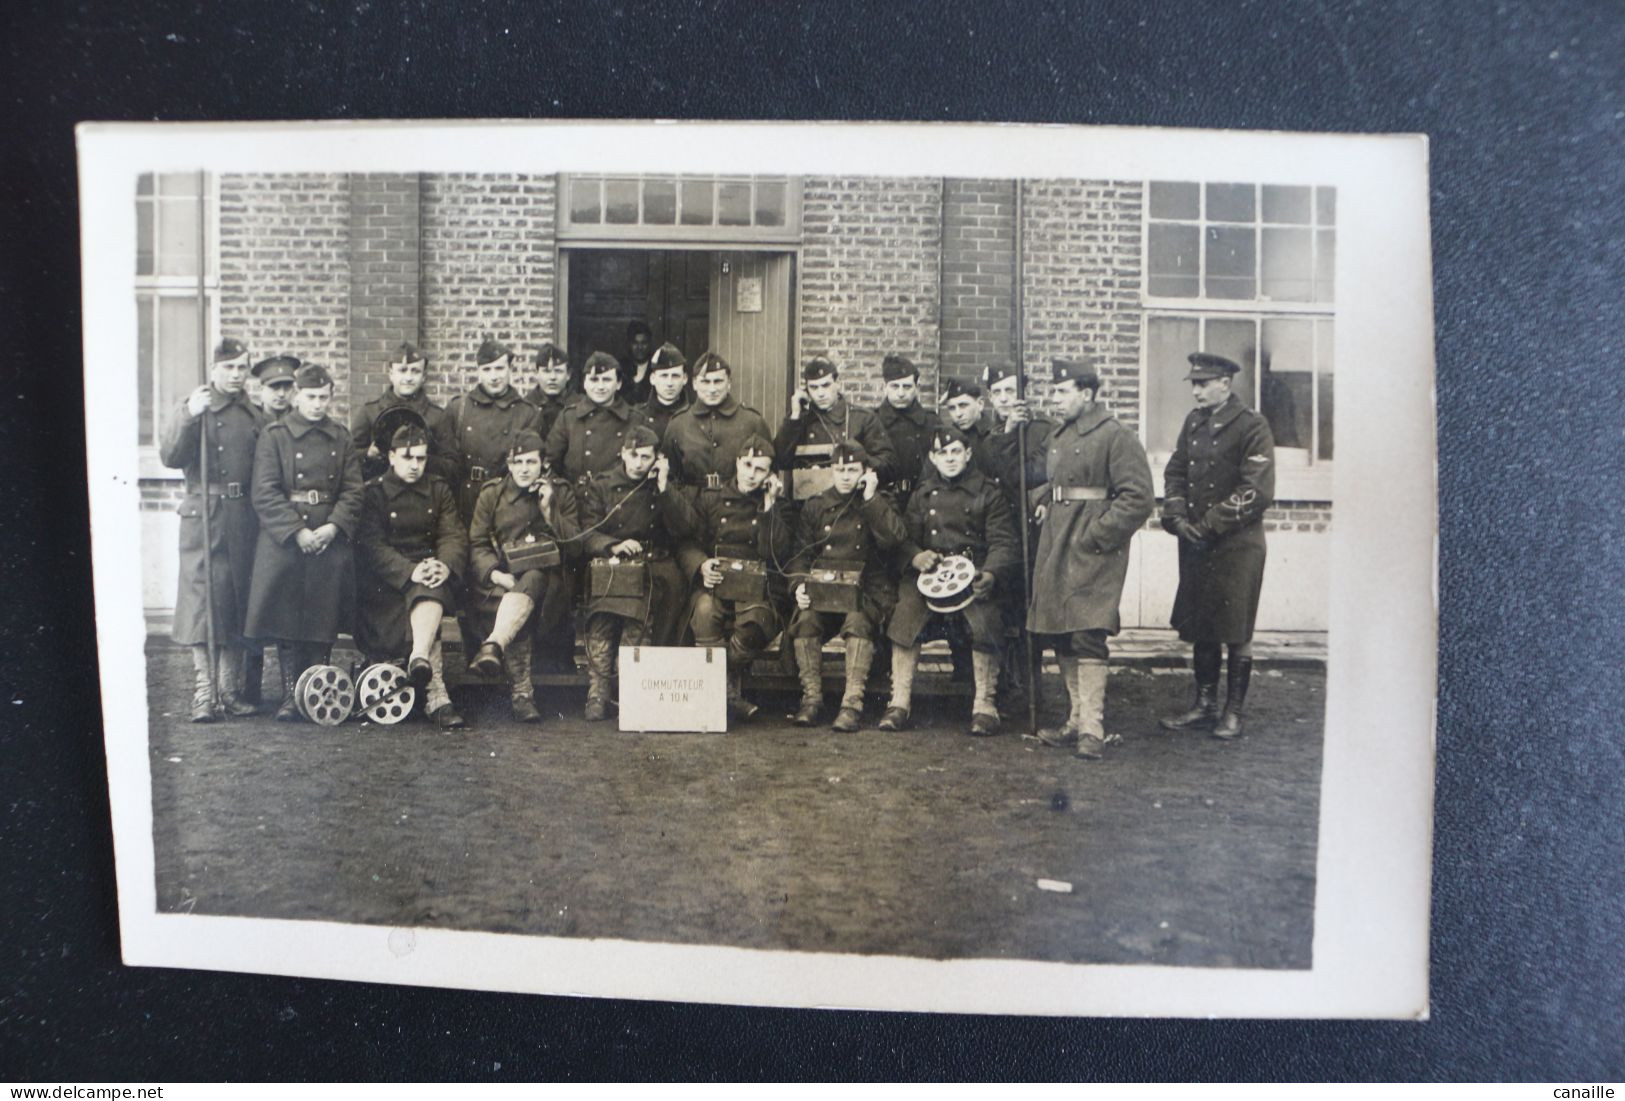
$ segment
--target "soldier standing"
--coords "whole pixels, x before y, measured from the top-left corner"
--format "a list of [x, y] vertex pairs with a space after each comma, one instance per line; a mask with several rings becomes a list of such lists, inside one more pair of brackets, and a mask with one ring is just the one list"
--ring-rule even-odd
[[[788, 569], [795, 607], [784, 637], [793, 646], [802, 688], [801, 706], [793, 718], [797, 726], [815, 725], [822, 702], [822, 645], [830, 635], [842, 637], [845, 653], [845, 688], [832, 729], [843, 733], [859, 730], [865, 686], [875, 654], [875, 639], [880, 625], [885, 622], [895, 598], [896, 583], [888, 567], [888, 560], [907, 537], [900, 517], [888, 498], [878, 492], [879, 480], [867, 453], [851, 440], [836, 444], [832, 458], [833, 486], [805, 502], [798, 518], [797, 552]], [[855, 579], [849, 591], [853, 606], [842, 611], [819, 609], [809, 590], [808, 580], [830, 573]]]
[[[1231, 388], [1240, 366], [1226, 357], [1198, 352], [1188, 356], [1195, 409], [1186, 418], [1165, 471], [1165, 497], [1161, 526], [1179, 539], [1179, 580], [1171, 621], [1183, 641], [1192, 643], [1197, 696], [1192, 710], [1160, 721], [1169, 730], [1205, 729], [1221, 739], [1239, 736], [1252, 665], [1251, 645], [1266, 556], [1263, 516], [1274, 500], [1274, 441], [1266, 418], [1245, 406]], [[1229, 648], [1227, 695], [1222, 714], [1218, 710], [1217, 689], [1222, 645]]]
[[583, 395], [559, 414], [545, 440], [545, 456], [551, 470], [569, 480], [579, 488], [592, 475], [619, 464], [623, 441], [629, 429], [643, 421], [642, 415], [632, 408], [619, 394], [621, 387], [620, 365], [611, 354], [594, 351], [585, 362], [582, 377]]
[[650, 361], [648, 376], [651, 391], [647, 400], [638, 407], [663, 443], [667, 424], [678, 414], [689, 408], [694, 399], [688, 389], [688, 375], [686, 359], [675, 345], [668, 343], [656, 350]]
[[1102, 380], [1091, 363], [1058, 359], [1054, 361], [1054, 396], [1063, 420], [1047, 441], [1048, 484], [1031, 491], [1040, 528], [1026, 628], [1036, 636], [1047, 637], [1056, 650], [1070, 704], [1069, 718], [1059, 727], [1038, 732], [1041, 740], [1052, 746], [1075, 747], [1078, 757], [1098, 758], [1104, 745], [1103, 712], [1109, 659], [1108, 637], [1120, 631], [1119, 606], [1126, 577], [1131, 539], [1153, 511], [1154, 491], [1146, 453], [1136, 434], [1112, 417], [1097, 399]]
[[693, 383], [696, 399], [688, 409], [674, 416], [668, 424], [662, 446], [664, 452], [671, 458], [673, 471], [681, 485], [719, 488], [735, 479], [735, 461], [744, 442], [754, 437], [768, 438], [771, 433], [762, 415], [754, 409], [740, 403], [731, 396], [731, 366], [719, 355], [708, 350], [694, 364]]
[[748, 720], [760, 709], [742, 696], [742, 678], [751, 661], [764, 650], [781, 627], [772, 572], [789, 553], [791, 535], [780, 498], [782, 483], [772, 471], [774, 448], [763, 436], [744, 439], [737, 449], [734, 476], [723, 485], [701, 489], [682, 521], [685, 536], [679, 547], [679, 564], [694, 590], [690, 620], [695, 646], [728, 647], [728, 706], [731, 714]]
[[412, 343], [402, 342], [388, 365], [388, 384], [382, 394], [360, 406], [353, 414], [351, 426], [352, 445], [361, 457], [364, 478], [380, 477], [389, 467], [386, 456], [391, 440], [380, 438], [375, 430], [384, 414], [396, 408], [409, 409], [421, 419], [429, 438], [430, 454], [429, 472], [454, 485], [458, 478], [455, 462], [456, 438], [444, 409], [430, 399], [425, 391], [427, 363], [425, 355]]
[[[195, 680], [190, 717], [193, 722], [213, 722], [218, 711], [237, 718], [255, 713], [252, 705], [239, 698], [245, 648], [244, 633], [258, 521], [249, 496], [258, 441], [268, 418], [246, 398], [248, 351], [240, 341], [227, 337], [215, 348], [208, 383], [196, 389], [180, 404], [167, 427], [160, 452], [164, 465], [185, 471], [185, 495], [180, 505], [179, 574], [172, 638], [192, 651]], [[210, 602], [217, 653], [212, 671], [208, 646]], [[208, 484], [204, 484], [201, 450], [208, 449]], [[205, 543], [204, 509], [208, 514], [208, 547]]]
[[568, 610], [570, 597], [564, 569], [567, 557], [574, 552], [580, 529], [576, 496], [568, 481], [546, 473], [542, 439], [529, 428], [519, 431], [505, 460], [506, 475], [489, 481], [479, 492], [470, 529], [470, 581], [481, 602], [480, 613], [491, 626], [469, 666], [483, 676], [508, 675], [513, 718], [521, 722], [538, 722], [541, 717], [535, 705], [531, 667], [532, 635], [552, 628]]
[[626, 331], [627, 355], [619, 363], [621, 373], [623, 397], [630, 403], [638, 404], [648, 399], [650, 388], [649, 375], [651, 360], [651, 354], [654, 349], [653, 334], [648, 324], [640, 320], [629, 321]]
[[541, 345], [535, 354], [536, 384], [525, 397], [538, 411], [535, 427], [544, 442], [561, 412], [575, 400], [578, 394], [571, 392], [571, 380], [567, 356], [550, 341]]
[[457, 443], [454, 455], [461, 481], [458, 491], [460, 515], [467, 521], [472, 518], [474, 504], [486, 482], [503, 477], [506, 469], [506, 459], [521, 431], [534, 428], [538, 410], [520, 396], [511, 384], [513, 349], [493, 339], [484, 340], [477, 351], [478, 384], [469, 391], [452, 399], [446, 410]]
[[298, 370], [293, 410], [261, 434], [255, 458], [252, 499], [260, 524], [247, 612], [247, 632], [252, 638], [276, 641], [284, 696], [276, 720], [298, 721], [294, 690], [298, 675], [312, 665], [326, 663], [337, 635], [352, 628], [355, 600], [352, 544], [360, 519], [362, 484], [359, 460], [344, 429], [326, 415], [333, 396], [333, 379], [323, 367], [306, 363]]
[[[1007, 499], [1001, 488], [971, 463], [970, 441], [961, 429], [945, 425], [933, 433], [929, 455], [934, 470], [917, 487], [903, 519], [908, 536], [900, 555], [910, 564], [898, 586], [898, 600], [887, 631], [893, 646], [891, 699], [878, 725], [883, 731], [905, 730], [910, 716], [912, 687], [921, 643], [928, 628], [957, 617], [970, 630], [975, 694], [969, 733], [978, 737], [999, 733], [999, 716], [995, 700], [1002, 621], [994, 592], [999, 585], [1013, 584], [1021, 567], [1018, 542]], [[970, 602], [960, 610], [945, 615], [930, 611], [916, 581], [921, 573], [932, 572], [946, 555], [969, 557], [976, 570]]]
[[894, 449], [894, 474], [888, 486], [900, 509], [905, 508], [915, 485], [929, 468], [927, 458], [929, 437], [941, 420], [922, 406], [918, 398], [918, 369], [912, 361], [900, 355], [888, 354], [883, 361], [884, 401], [875, 413]]
[[680, 532], [689, 514], [678, 497], [681, 490], [669, 480], [670, 460], [658, 454], [655, 432], [644, 424], [630, 427], [622, 443], [619, 465], [589, 477], [579, 504], [584, 548], [592, 564], [613, 563], [629, 576], [642, 576], [641, 593], [598, 592], [591, 585], [586, 605], [585, 643], [589, 681], [585, 717], [589, 722], [607, 719], [616, 647], [659, 643], [662, 632], [675, 635], [674, 624], [686, 601], [686, 587], [673, 555], [673, 532]]
[[[875, 411], [853, 407], [842, 392], [837, 368], [826, 358], [810, 358], [802, 370], [803, 387], [792, 395], [789, 413], [782, 423], [774, 443], [777, 468], [792, 471], [792, 497], [799, 502], [829, 487], [828, 462], [834, 444], [849, 441], [858, 443], [870, 456], [871, 465], [884, 482], [895, 477], [895, 451]], [[795, 472], [822, 468], [819, 475], [801, 480]]]
[[302, 363], [297, 357], [284, 354], [270, 357], [255, 364], [251, 371], [252, 376], [258, 379], [260, 384], [260, 407], [271, 421], [280, 420], [292, 407], [295, 375]]
[[427, 472], [430, 448], [428, 431], [414, 424], [396, 429], [386, 451], [390, 471], [368, 482], [364, 489], [357, 545], [359, 602], [356, 643], [370, 661], [394, 660], [407, 653], [407, 674], [424, 699], [424, 713], [445, 731], [466, 725], [452, 705], [445, 683], [440, 627], [446, 615], [456, 613], [455, 594], [467, 566], [468, 537], [458, 515], [454, 493], [444, 480]]

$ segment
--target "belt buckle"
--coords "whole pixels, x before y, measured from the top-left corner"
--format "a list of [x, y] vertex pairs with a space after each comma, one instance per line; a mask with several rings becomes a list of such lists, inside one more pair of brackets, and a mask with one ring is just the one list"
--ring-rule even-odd
[[713, 489], [720, 488], [721, 482], [720, 474], [715, 472], [706, 474], [706, 487]]
[[296, 495], [296, 499], [308, 505], [313, 507], [320, 504], [319, 490], [310, 489]]
[[222, 495], [228, 499], [239, 499], [245, 496], [241, 482], [227, 482]]
[[485, 467], [477, 465], [470, 466], [470, 481], [482, 482], [487, 480], [487, 471]]
[[1052, 485], [1052, 501], [1057, 502], [1064, 502], [1063, 487], [1059, 485]]

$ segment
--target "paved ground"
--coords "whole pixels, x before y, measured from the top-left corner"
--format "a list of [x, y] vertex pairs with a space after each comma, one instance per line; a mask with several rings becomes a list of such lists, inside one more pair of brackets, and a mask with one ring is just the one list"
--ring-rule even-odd
[[[1112, 674], [1107, 728], [1124, 737], [1103, 762], [1084, 762], [1013, 733], [987, 740], [963, 735], [964, 698], [925, 700], [913, 732], [842, 735], [788, 725], [789, 696], [776, 697], [774, 716], [723, 735], [627, 734], [580, 718], [580, 689], [552, 688], [548, 722], [532, 728], [510, 722], [504, 698], [478, 685], [457, 690], [473, 730], [448, 736], [415, 719], [396, 727], [283, 725], [261, 718], [203, 727], [184, 722], [189, 666], [184, 653], [156, 640], [148, 649], [158, 904], [162, 910], [817, 951], [1294, 969], [1310, 965], [1325, 674], [1291, 662], [1255, 673], [1247, 736], [1235, 742], [1157, 733], [1153, 717], [1188, 701], [1189, 675], [1130, 665]], [[1039, 878], [1072, 883], [1069, 895], [1037, 889]]]

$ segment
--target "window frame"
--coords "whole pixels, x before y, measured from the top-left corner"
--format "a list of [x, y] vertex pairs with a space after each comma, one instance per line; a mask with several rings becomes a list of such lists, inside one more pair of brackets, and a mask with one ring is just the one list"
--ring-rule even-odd
[[[802, 176], [729, 174], [717, 175], [674, 173], [559, 173], [556, 181], [557, 201], [556, 237], [560, 242], [579, 248], [624, 246], [627, 242], [700, 243], [710, 246], [736, 245], [747, 248], [771, 246], [789, 247], [801, 244]], [[719, 185], [730, 183], [751, 184], [751, 208], [754, 218], [756, 187], [762, 183], [779, 183], [785, 186], [784, 224], [780, 226], [732, 225], [684, 225], [681, 221], [681, 197], [677, 197], [673, 224], [654, 224], [643, 222], [644, 181], [706, 182], [712, 186], [714, 198]], [[600, 181], [600, 211], [607, 209], [605, 186], [611, 181], [629, 181], [638, 183], [639, 221], [631, 223], [608, 223], [574, 224], [571, 219], [571, 190], [575, 181], [587, 179]], [[717, 207], [713, 200], [713, 220]]]

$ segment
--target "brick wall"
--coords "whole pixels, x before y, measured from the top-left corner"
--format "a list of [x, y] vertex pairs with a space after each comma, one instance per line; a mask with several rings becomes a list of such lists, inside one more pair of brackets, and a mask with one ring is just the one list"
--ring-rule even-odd
[[1031, 390], [1042, 405], [1047, 395], [1050, 359], [1089, 354], [1098, 362], [1104, 383], [1103, 397], [1115, 416], [1129, 426], [1138, 428], [1140, 395], [1141, 269], [1141, 219], [1142, 187], [1141, 183], [1068, 180], [1037, 180], [1024, 182], [1024, 226], [1025, 360], [1035, 380]]
[[881, 359], [891, 351], [906, 355], [919, 366], [922, 398], [933, 405], [937, 381], [942, 184], [937, 178], [809, 178], [803, 181], [803, 247], [800, 272], [801, 328], [800, 359], [826, 354], [840, 367], [846, 392], [857, 404], [875, 406], [882, 399]]
[[350, 285], [348, 306], [352, 404], [369, 400], [388, 386], [387, 364], [401, 341], [420, 341], [420, 178], [414, 174], [368, 174], [351, 176], [348, 229]]
[[942, 326], [942, 378], [977, 382], [984, 367], [1013, 359], [1014, 182], [1008, 180], [947, 179], [943, 202]]
[[[422, 177], [421, 316], [423, 346], [430, 360], [429, 394], [440, 403], [475, 384], [475, 352], [487, 334], [513, 345], [527, 361], [538, 344], [555, 338], [557, 277], [556, 262], [556, 182], [553, 176], [447, 174]], [[515, 383], [528, 390], [531, 372], [525, 371]]]
[[[1328, 502], [1290, 501], [1276, 501], [1265, 513], [1263, 522], [1265, 532], [1306, 532], [1325, 533], [1330, 531], [1333, 519], [1333, 505]], [[1159, 514], [1154, 513], [1143, 526], [1142, 530], [1162, 533]]]
[[245, 339], [255, 359], [286, 352], [327, 367], [335, 376], [335, 417], [347, 416], [350, 287], [349, 178], [342, 174], [222, 175], [220, 182], [220, 332]]

